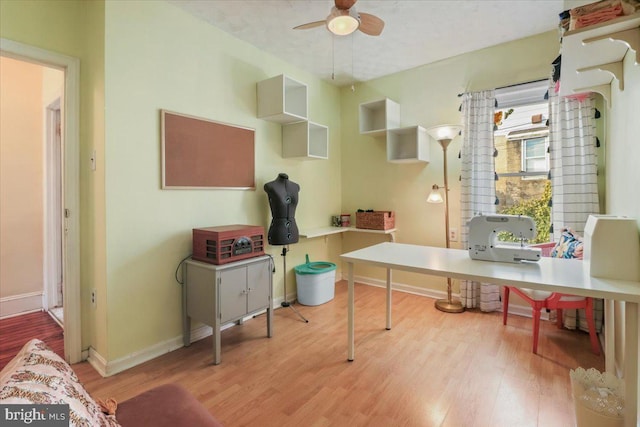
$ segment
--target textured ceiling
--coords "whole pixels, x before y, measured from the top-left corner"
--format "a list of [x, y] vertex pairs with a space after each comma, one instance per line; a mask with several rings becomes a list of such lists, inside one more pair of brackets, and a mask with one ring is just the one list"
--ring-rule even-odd
[[168, 0], [170, 2], [232, 35], [339, 86], [365, 81], [472, 51], [537, 34], [557, 28], [558, 14], [568, 5], [584, 4], [590, 1], [536, 0], [359, 0], [355, 6], [358, 11], [376, 15], [385, 21], [385, 27], [381, 35], [376, 37], [366, 35], [358, 31], [350, 36], [334, 36], [323, 26], [305, 30], [293, 30], [296, 25], [325, 19], [334, 4], [332, 0]]

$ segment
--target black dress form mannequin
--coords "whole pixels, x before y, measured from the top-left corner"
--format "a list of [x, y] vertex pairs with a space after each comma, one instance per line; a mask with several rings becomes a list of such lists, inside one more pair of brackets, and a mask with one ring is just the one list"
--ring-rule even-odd
[[273, 181], [269, 182], [264, 185], [264, 189], [268, 196], [272, 216], [272, 220], [268, 232], [268, 241], [270, 245], [283, 245], [282, 249], [282, 253], [284, 268], [284, 300], [280, 305], [284, 307], [290, 307], [304, 322], [308, 323], [307, 319], [299, 313], [287, 299], [287, 290], [286, 277], [287, 273], [286, 262], [286, 255], [289, 250], [288, 245], [293, 243], [297, 243], [299, 239], [299, 233], [294, 217], [296, 208], [298, 201], [299, 185], [289, 180], [288, 175], [284, 173], [279, 173], [277, 178]]
[[297, 243], [299, 239], [299, 232], [295, 220], [295, 212], [298, 201], [299, 185], [294, 182], [289, 180], [288, 175], [284, 173], [280, 173], [274, 181], [269, 182], [264, 185], [264, 190], [268, 195], [272, 218], [271, 224], [268, 233], [268, 242], [272, 245], [285, 245]]

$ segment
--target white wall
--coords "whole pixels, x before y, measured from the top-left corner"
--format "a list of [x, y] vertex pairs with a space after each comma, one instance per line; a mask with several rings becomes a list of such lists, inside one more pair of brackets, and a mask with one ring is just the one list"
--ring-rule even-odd
[[62, 93], [63, 75], [61, 71], [6, 57], [0, 57], [0, 85], [1, 89], [0, 128], [0, 316], [7, 316], [42, 308], [42, 297], [44, 282], [44, 241], [45, 147], [45, 133], [46, 129], [45, 108]]
[[[611, 108], [607, 114], [608, 122], [606, 153], [606, 168], [607, 172], [606, 209], [607, 214], [628, 216], [636, 219], [640, 228], [640, 196], [638, 192], [640, 185], [640, 169], [637, 164], [640, 159], [640, 145], [638, 136], [640, 135], [640, 120], [638, 120], [638, 111], [640, 111], [640, 66], [634, 64], [635, 59], [633, 54], [627, 54], [623, 64], [624, 90], [620, 92], [616, 84], [612, 84]], [[625, 324], [624, 317], [625, 313], [623, 303], [616, 303], [615, 318], [616, 366], [621, 367], [623, 361]], [[640, 264], [640, 260], [629, 260]]]
[[[32, 310], [41, 306], [41, 298], [33, 298], [33, 294], [41, 294], [43, 289], [43, 115], [42, 102], [43, 72], [42, 67], [32, 64], [0, 56], [0, 124], [0, 208], [0, 298], [24, 296], [30, 301], [27, 306], [19, 306], [20, 310]], [[5, 301], [0, 307], [10, 312], [0, 313], [0, 315], [14, 314], [14, 303]], [[34, 308], [32, 299], [39, 304]]]

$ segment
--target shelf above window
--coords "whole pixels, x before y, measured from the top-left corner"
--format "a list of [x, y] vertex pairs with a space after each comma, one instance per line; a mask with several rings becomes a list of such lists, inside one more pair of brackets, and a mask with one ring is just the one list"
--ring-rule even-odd
[[616, 81], [620, 91], [624, 91], [624, 80], [622, 63], [627, 54], [631, 54], [636, 66], [640, 61], [640, 13], [623, 17], [596, 25], [567, 32], [563, 37], [562, 44], [562, 59], [560, 83], [560, 95], [565, 96], [589, 91], [601, 93], [609, 103], [611, 98], [611, 85]]

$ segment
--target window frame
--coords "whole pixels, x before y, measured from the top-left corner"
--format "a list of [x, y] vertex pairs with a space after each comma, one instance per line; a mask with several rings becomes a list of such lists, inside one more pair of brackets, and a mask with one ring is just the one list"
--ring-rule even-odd
[[[521, 139], [521, 171], [523, 174], [523, 179], [534, 179], [538, 178], [540, 174], [546, 175], [550, 169], [549, 142], [548, 134], [546, 135], [534, 136]], [[534, 140], [542, 140], [544, 145], [544, 152], [543, 156], [535, 156], [527, 157], [527, 143]], [[528, 160], [537, 159], [541, 159], [544, 158], [544, 166], [542, 169], [534, 170], [528, 170], [527, 163]]]

